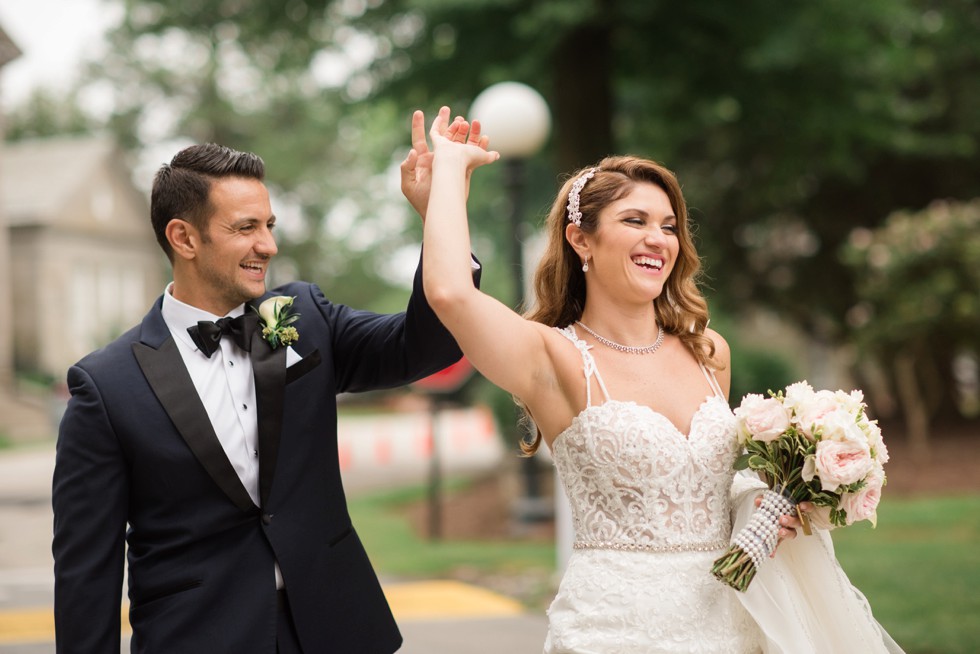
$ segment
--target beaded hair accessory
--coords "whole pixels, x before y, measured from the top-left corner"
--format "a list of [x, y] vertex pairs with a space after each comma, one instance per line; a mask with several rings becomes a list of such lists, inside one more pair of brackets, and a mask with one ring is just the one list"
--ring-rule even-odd
[[580, 193], [585, 185], [595, 174], [598, 170], [598, 167], [593, 167], [581, 175], [572, 185], [568, 198], [567, 208], [568, 220], [577, 226], [581, 225], [582, 214], [579, 209], [580, 199]]

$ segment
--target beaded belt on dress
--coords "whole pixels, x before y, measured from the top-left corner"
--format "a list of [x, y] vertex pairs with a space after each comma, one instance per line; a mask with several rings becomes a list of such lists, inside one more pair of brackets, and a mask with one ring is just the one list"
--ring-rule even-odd
[[665, 545], [610, 541], [576, 541], [573, 545], [573, 549], [605, 549], [609, 550], [666, 553], [677, 552], [703, 552], [719, 550], [728, 547], [729, 540], [719, 540], [711, 542], [694, 542]]

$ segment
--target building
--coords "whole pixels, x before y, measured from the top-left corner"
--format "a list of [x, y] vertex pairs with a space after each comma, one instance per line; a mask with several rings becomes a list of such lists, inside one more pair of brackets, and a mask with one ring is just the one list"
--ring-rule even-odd
[[69, 366], [90, 351], [104, 345], [140, 320], [153, 299], [159, 295], [165, 285], [166, 259], [156, 243], [149, 224], [149, 207], [145, 195], [134, 187], [124, 156], [110, 136], [90, 136], [37, 139], [7, 144], [0, 156], [0, 201], [7, 221], [10, 252], [10, 276], [15, 370], [61, 383]]
[[[4, 394], [4, 389], [9, 389], [12, 379], [12, 355], [13, 331], [10, 306], [10, 290], [9, 249], [2, 206], [0, 204], [0, 395]], [[0, 75], [4, 66], [19, 56], [21, 52], [0, 26]], [[3, 147], [3, 136], [2, 115], [0, 115], [0, 152]], [[0, 167], [0, 180], [4, 177], [5, 171]]]

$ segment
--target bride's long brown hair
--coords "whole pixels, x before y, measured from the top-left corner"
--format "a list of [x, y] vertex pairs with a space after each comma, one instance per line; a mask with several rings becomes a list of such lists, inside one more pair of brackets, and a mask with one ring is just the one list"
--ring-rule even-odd
[[[679, 256], [661, 294], [654, 300], [655, 316], [666, 333], [677, 336], [700, 363], [715, 369], [722, 367], [715, 359], [714, 342], [704, 334], [708, 321], [708, 307], [697, 285], [701, 266], [691, 235], [686, 204], [678, 181], [670, 170], [655, 162], [634, 156], [612, 156], [599, 161], [593, 178], [589, 179], [580, 192], [581, 230], [592, 235], [597, 231], [600, 211], [613, 202], [627, 195], [638, 182], [654, 183], [666, 193], [677, 220]], [[592, 166], [577, 171], [564, 183], [553, 204], [546, 221], [547, 245], [534, 276], [535, 301], [524, 317], [552, 327], [564, 327], [581, 318], [586, 298], [585, 274], [579, 257], [565, 236], [568, 196], [574, 182]], [[541, 443], [541, 432], [535, 428], [536, 434], [533, 442], [521, 441], [521, 450], [528, 455], [534, 454]]]

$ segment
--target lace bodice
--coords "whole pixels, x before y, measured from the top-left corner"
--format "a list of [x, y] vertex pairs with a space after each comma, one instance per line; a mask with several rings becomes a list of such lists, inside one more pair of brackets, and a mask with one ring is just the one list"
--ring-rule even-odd
[[737, 454], [733, 416], [725, 400], [714, 395], [705, 400], [692, 420], [691, 434], [686, 438], [667, 418], [642, 405], [612, 400], [585, 409], [553, 444], [553, 458], [571, 504], [576, 545], [636, 547], [666, 551], [728, 540], [730, 533], [730, 489], [733, 476], [732, 465]]
[[[730, 534], [730, 489], [733, 476], [732, 464], [738, 453], [733, 413], [719, 392], [706, 398], [693, 417], [689, 436], [685, 436], [666, 417], [645, 406], [607, 398], [602, 404], [593, 405], [590, 391], [587, 406], [552, 444], [553, 457], [570, 503], [577, 547], [602, 547], [664, 551], [698, 549], [728, 541]], [[562, 331], [583, 353], [586, 384], [590, 387], [594, 375], [602, 391], [606, 392], [587, 345], [567, 329]], [[717, 387], [712, 376], [706, 373], [713, 387]]]

